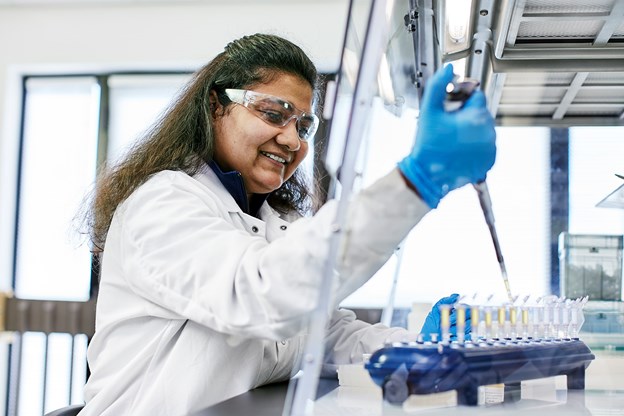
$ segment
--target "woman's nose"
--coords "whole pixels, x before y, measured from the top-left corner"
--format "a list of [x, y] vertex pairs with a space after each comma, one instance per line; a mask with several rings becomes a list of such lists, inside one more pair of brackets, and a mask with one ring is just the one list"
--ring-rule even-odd
[[295, 120], [291, 120], [287, 125], [282, 128], [282, 131], [278, 134], [276, 139], [279, 144], [284, 146], [290, 151], [297, 152], [301, 147], [301, 143], [296, 126]]

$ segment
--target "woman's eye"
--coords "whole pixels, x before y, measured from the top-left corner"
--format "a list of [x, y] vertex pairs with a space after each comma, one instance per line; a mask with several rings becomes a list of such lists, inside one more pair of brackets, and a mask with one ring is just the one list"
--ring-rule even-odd
[[263, 112], [262, 110], [263, 117], [268, 121], [275, 124], [282, 124], [284, 119], [283, 115], [279, 112], [274, 111], [270, 111], [264, 110]]

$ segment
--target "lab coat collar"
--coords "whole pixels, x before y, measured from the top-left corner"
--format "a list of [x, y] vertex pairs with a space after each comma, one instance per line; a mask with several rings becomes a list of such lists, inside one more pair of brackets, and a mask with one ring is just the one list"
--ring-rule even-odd
[[242, 210], [220, 180], [214, 171], [206, 164], [194, 175], [194, 178], [209, 188], [218, 198], [224, 205], [228, 212], [235, 213], [242, 213]]
[[232, 197], [240, 209], [245, 213], [258, 218], [260, 213], [260, 209], [268, 197], [269, 194], [254, 194], [250, 201], [248, 200], [247, 195], [241, 175], [238, 171], [223, 172], [216, 162], [212, 159], [208, 164], [222, 184]]
[[206, 163], [198, 172], [194, 177], [199, 182], [208, 187], [230, 213], [239, 215], [242, 219], [245, 227], [251, 234], [264, 237], [271, 241], [283, 235], [292, 221], [300, 217], [296, 211], [289, 214], [284, 218], [265, 201], [259, 209], [256, 217], [243, 213], [241, 207], [239, 206], [220, 180], [216, 173]]

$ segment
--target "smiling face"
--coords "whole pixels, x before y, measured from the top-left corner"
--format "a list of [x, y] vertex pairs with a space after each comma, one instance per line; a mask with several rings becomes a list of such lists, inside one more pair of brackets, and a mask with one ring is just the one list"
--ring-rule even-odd
[[[213, 158], [224, 171], [236, 170], [241, 174], [248, 195], [269, 193], [277, 189], [293, 174], [308, 152], [308, 143], [300, 140], [297, 132], [295, 120], [291, 120], [286, 126], [280, 127], [268, 124], [241, 105], [232, 103], [225, 113], [218, 102], [214, 124], [215, 149]], [[282, 74], [269, 83], [255, 85], [247, 88], [255, 92], [272, 95], [290, 103], [302, 111], [311, 112], [313, 93], [311, 86], [301, 78], [288, 74]]]

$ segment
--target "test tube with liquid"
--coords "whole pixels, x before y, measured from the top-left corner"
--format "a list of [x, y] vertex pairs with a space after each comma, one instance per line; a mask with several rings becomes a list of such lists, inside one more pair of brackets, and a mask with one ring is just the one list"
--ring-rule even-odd
[[529, 327], [530, 317], [530, 311], [529, 307], [527, 303], [530, 297], [530, 295], [523, 297], [522, 304], [517, 307], [518, 315], [517, 334], [517, 338], [527, 340], [529, 337], [530, 325]]
[[503, 338], [507, 337], [506, 328], [506, 307], [501, 305], [498, 309], [497, 324], [497, 333], [496, 337], [499, 338]]
[[492, 309], [489, 307], [485, 307], [484, 313], [485, 329], [485, 338], [487, 339], [491, 339], [492, 337]]
[[480, 307], [477, 305], [472, 305], [470, 309], [471, 319], [471, 339], [473, 342], [477, 342], [479, 338], [479, 334], [480, 312]]
[[526, 340], [529, 338], [529, 308], [525, 305], [523, 305], [521, 309], [522, 334], [522, 338]]
[[442, 338], [442, 342], [446, 344], [450, 343], [450, 319], [451, 305], [445, 304], [440, 305], [440, 317], [441, 315], [440, 323]]
[[513, 339], [517, 337], [518, 330], [517, 332], [517, 310], [515, 306], [511, 304], [509, 311], [509, 318], [510, 328], [509, 337]]
[[466, 318], [466, 310], [465, 306], [460, 304], [455, 304], [456, 315], [456, 319], [457, 339], [458, 343], [463, 344], [465, 340]]

